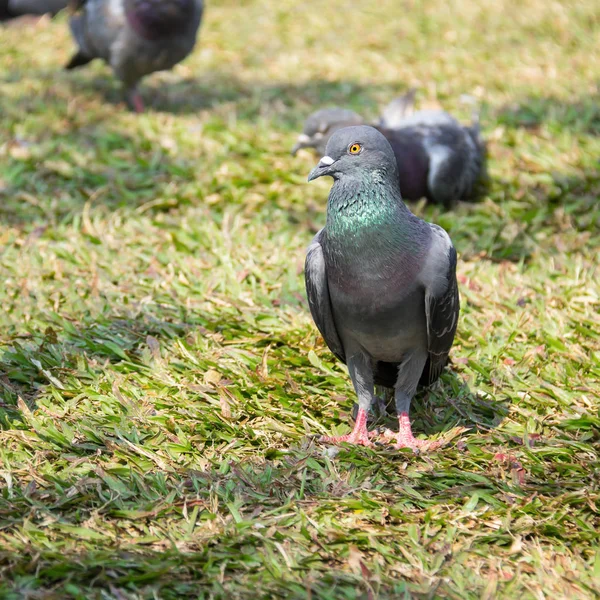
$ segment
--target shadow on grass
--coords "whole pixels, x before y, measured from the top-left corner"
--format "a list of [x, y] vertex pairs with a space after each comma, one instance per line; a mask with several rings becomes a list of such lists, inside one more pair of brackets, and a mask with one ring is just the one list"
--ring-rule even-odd
[[[376, 118], [381, 108], [376, 98], [390, 99], [404, 92], [404, 87], [390, 84], [375, 84], [341, 80], [335, 81], [311, 80], [300, 83], [275, 83], [259, 81], [244, 81], [232, 73], [208, 72], [184, 79], [169, 75], [158, 76], [163, 80], [146, 79], [140, 88], [149, 110], [177, 114], [192, 114], [215, 108], [222, 104], [234, 104], [236, 119], [254, 122], [259, 118], [276, 118], [278, 127], [285, 131], [297, 131], [301, 129], [304, 119], [313, 111], [326, 106], [342, 106], [356, 110], [368, 118]], [[121, 102], [120, 89], [106, 77], [76, 81], [84, 89], [88, 88], [102, 95], [111, 103]]]
[[[158, 134], [154, 131], [148, 136], [131, 134], [110, 112], [91, 107], [84, 117], [68, 107], [78, 86], [88, 87], [116, 102], [120, 99], [119, 85], [112, 77], [89, 74], [70, 79], [64, 73], [42, 89], [6, 101], [7, 114], [17, 122], [24, 111], [33, 119], [45, 117], [49, 124], [31, 140], [14, 137], [6, 143], [7, 155], [0, 187], [0, 219], [14, 226], [47, 225], [77, 217], [88, 200], [108, 208], [149, 206], [152, 211], [171, 208], [216, 192], [229, 191], [229, 181], [221, 182], [205, 173], [198, 178], [198, 161], [210, 172], [216, 172], [223, 162], [256, 159], [249, 167], [257, 170], [256, 183], [265, 183], [259, 156], [265, 149], [254, 145], [238, 152], [224, 133], [230, 126], [222, 124], [223, 114], [205, 126], [205, 136], [210, 137], [213, 130], [221, 149], [205, 157], [203, 149], [195, 149], [190, 153], [162, 148]], [[362, 112], [377, 111], [374, 94], [388, 87], [362, 85], [357, 83], [313, 81], [296, 85], [261, 83], [246, 83], [233, 76], [209, 73], [203, 78], [171, 82], [154, 81], [144, 88], [150, 108], [184, 114], [214, 108], [223, 103], [233, 103], [235, 120], [254, 123], [259, 119], [269, 121], [281, 132], [298, 131], [305, 116], [316, 107], [327, 103], [353, 105]], [[255, 184], [240, 175], [236, 180], [236, 186], [251, 187]], [[19, 82], [19, 72], [5, 75], [6, 82]], [[85, 109], [82, 97], [77, 96], [81, 111]], [[38, 75], [49, 79], [49, 73]], [[269, 130], [268, 123], [261, 128]], [[398, 92], [389, 88], [390, 94]]]
[[[44, 333], [21, 334], [5, 341], [5, 349], [0, 358], [0, 428], [12, 429], [16, 421], [23, 421], [22, 410], [35, 411], [37, 398], [41, 395], [47, 398], [50, 389], [56, 390], [59, 406], [77, 397], [99, 398], [112, 397], [117, 411], [130, 412], [129, 402], [110, 386], [118, 379], [140, 376], [144, 390], [153, 381], [157, 391], [171, 387], [177, 394], [185, 388], [197, 411], [206, 399], [206, 392], [217, 395], [216, 410], [219, 414], [218, 390], [191, 383], [209, 369], [214, 369], [213, 362], [189, 362], [178, 352], [164, 356], [160, 349], [176, 342], [186, 347], [185, 353], [193, 353], [197, 338], [207, 339], [216, 334], [225, 343], [247, 335], [233, 320], [223, 331], [223, 315], [190, 313], [176, 307], [167, 308], [162, 305], [158, 316], [147, 312], [136, 317], [114, 314], [91, 316], [76, 324], [55, 314]], [[489, 430], [497, 427], [507, 413], [506, 404], [487, 402], [473, 394], [459, 376], [448, 369], [436, 385], [419, 391], [413, 403], [411, 414], [415, 422], [415, 432], [429, 436], [435, 433], [443, 434], [458, 426], [473, 429]], [[282, 385], [278, 374], [266, 383], [256, 372], [254, 362], [242, 369], [249, 381], [240, 389], [234, 389], [235, 402], [244, 401], [243, 388], [249, 385], [255, 390], [267, 384], [267, 389]], [[256, 340], [257, 348], [264, 346], [274, 347], [285, 342], [272, 335]], [[225, 436], [235, 433], [235, 424], [222, 422], [219, 416], [216, 421]], [[261, 410], [257, 407], [248, 410], [248, 419], [261, 418]], [[155, 378], [156, 374], [162, 372], [165, 359], [169, 361], [169, 376]], [[391, 417], [384, 424], [391, 428], [397, 427], [396, 419]], [[207, 439], [218, 439], [220, 434], [216, 431], [208, 434]], [[133, 384], [132, 406], [136, 404], [135, 390], [138, 384]], [[296, 407], [289, 417], [295, 419], [300, 408]], [[288, 402], [295, 407], [298, 400], [290, 396]], [[344, 407], [340, 407], [344, 421], [348, 416]], [[110, 420], [115, 409], [111, 409], [105, 416]], [[155, 408], [151, 401], [148, 410]]]
[[318, 597], [327, 597], [327, 593], [333, 585], [346, 597], [358, 584], [357, 578], [341, 570], [332, 570], [319, 581], [308, 583], [300, 582], [300, 575], [296, 574], [297, 581], [290, 581], [290, 576], [278, 578], [267, 566], [271, 561], [263, 557], [266, 550], [263, 544], [252, 535], [241, 535], [232, 546], [220, 549], [213, 541], [197, 552], [180, 552], [172, 548], [154, 551], [141, 548], [129, 550], [111, 548], [68, 553], [63, 556], [58, 552], [36, 549], [35, 554], [27, 552], [22, 556], [0, 553], [0, 565], [8, 576], [4, 584], [0, 584], [0, 592], [19, 594], [27, 592], [27, 597], [36, 598], [69, 599], [92, 597], [120, 598], [137, 597], [177, 600], [183, 598], [221, 598], [232, 593], [234, 598], [256, 598], [256, 592], [249, 591], [257, 583], [260, 587], [259, 597], [270, 598], [303, 597], [309, 589]]
[[26, 140], [15, 138], [8, 143], [8, 156], [3, 167], [3, 177], [0, 189], [0, 219], [13, 226], [43, 226], [54, 225], [63, 220], [80, 214], [86, 202], [90, 201], [110, 209], [125, 207], [137, 208], [150, 202], [153, 210], [170, 209], [178, 200], [168, 195], [163, 199], [162, 192], [175, 181], [186, 182], [193, 178], [193, 166], [185, 161], [170, 157], [167, 153], [153, 146], [150, 140], [134, 138], [122, 129], [101, 122], [94, 125], [79, 127], [73, 122], [68, 130], [47, 139], [31, 143]]
[[[233, 73], [208, 71], [193, 77], [182, 78], [173, 73], [157, 73], [144, 79], [139, 88], [148, 110], [176, 114], [192, 114], [215, 108], [222, 104], [235, 104], [237, 119], [254, 121], [260, 117], [276, 115], [279, 119], [284, 130], [297, 130], [309, 113], [319, 108], [330, 105], [343, 106], [367, 113], [366, 118], [376, 117], [381, 107], [376, 99], [383, 97], [385, 102], [407, 90], [403, 85], [363, 83], [343, 80], [334, 81], [312, 80], [300, 83], [274, 83], [263, 81], [244, 81]], [[10, 100], [19, 108], [30, 113], [64, 108], [75, 98], [82, 102], [92, 95], [112, 105], [122, 105], [123, 111], [127, 110], [123, 102], [121, 85], [112, 75], [108, 68], [100, 72], [94, 69], [85, 69], [69, 72], [64, 71], [60, 65], [54, 70], [41, 69], [25, 72], [19, 70], [6, 73], [0, 79], [4, 84], [22, 84], [24, 76], [30, 79], [48, 82], [43, 90], [21, 95]]]
[[334, 81], [312, 80], [296, 84], [283, 83], [245, 82], [231, 75], [212, 74], [204, 79], [202, 75], [197, 77], [179, 81], [161, 88], [152, 106], [156, 110], [181, 114], [211, 108], [221, 102], [239, 102], [236, 115], [239, 119], [253, 121], [258, 118], [273, 115], [277, 117], [279, 126], [286, 131], [300, 129], [306, 116], [315, 110], [327, 106], [342, 106], [370, 114], [363, 115], [367, 118], [376, 116], [381, 108], [376, 101], [377, 97], [391, 98], [399, 94], [398, 86], [387, 84], [364, 84], [357, 81]]
[[438, 384], [417, 394], [414, 404], [414, 416], [424, 424], [424, 433], [444, 433], [455, 427], [463, 427], [470, 430], [485, 432], [498, 428], [509, 413], [510, 402], [508, 398], [498, 401], [488, 401], [473, 393], [465, 382], [452, 371], [446, 370]]
[[[0, 568], [3, 572], [0, 594], [8, 589], [33, 598], [47, 590], [56, 593], [51, 598], [85, 598], [101, 590], [119, 590], [124, 593], [142, 593], [143, 597], [178, 598], [198, 598], [212, 590], [217, 598], [225, 589], [236, 590], [238, 599], [258, 583], [261, 597], [289, 597], [284, 591], [299, 592], [290, 597], [303, 597], [309, 588], [319, 596], [333, 585], [352, 591], [361, 579], [331, 565], [329, 553], [314, 556], [313, 541], [300, 531], [299, 506], [311, 511], [316, 496], [336, 486], [329, 470], [308, 456], [254, 465], [224, 461], [219, 469], [182, 474], [154, 469], [141, 472], [136, 465], [118, 473], [106, 461], [106, 451], [101, 454], [87, 454], [85, 474], [47, 473], [35, 483], [21, 484], [15, 480], [9, 497], [0, 494], [0, 533], [16, 543], [0, 548]], [[281, 577], [288, 558], [276, 549], [282, 542], [287, 546], [291, 541], [294, 545], [296, 568]], [[344, 510], [345, 494], [336, 496], [334, 491], [332, 511]], [[274, 523], [285, 529], [285, 535], [264, 533]], [[314, 581], [315, 568], [328, 574]], [[21, 533], [25, 520], [28, 524], [27, 542]], [[48, 541], [37, 544], [37, 531]], [[373, 473], [364, 469], [363, 477], [371, 477]], [[54, 548], [49, 539], [62, 541]], [[70, 454], [82, 452], [76, 448], [70, 448]], [[311, 467], [306, 464], [310, 459], [316, 464]], [[388, 475], [393, 477], [397, 474], [390, 469]]]
[[587, 96], [566, 101], [553, 97], [533, 96], [501, 107], [495, 111], [495, 117], [499, 125], [516, 128], [535, 129], [546, 123], [552, 128], [575, 131], [596, 135], [600, 135], [600, 96], [590, 94]]
[[[519, 187], [513, 180], [494, 180], [489, 196], [479, 203], [460, 203], [456, 211], [445, 213], [434, 207], [417, 210], [419, 216], [442, 226], [447, 230], [462, 260], [488, 260], [495, 262], [529, 263], [541, 249], [540, 239], [545, 245], [558, 234], [575, 248], [585, 243], [600, 243], [600, 170], [585, 170], [580, 174], [574, 175], [557, 172], [550, 175], [541, 182]], [[562, 251], [550, 245], [547, 250], [552, 253]]]
[[[422, 433], [428, 437], [438, 433], [442, 435], [457, 427], [463, 427], [469, 430], [488, 431], [499, 427], [509, 411], [510, 400], [490, 402], [473, 393], [465, 382], [452, 371], [447, 369], [433, 386], [418, 389], [411, 405], [410, 415], [415, 435]], [[373, 406], [373, 416], [369, 420], [369, 428], [387, 428], [397, 432], [398, 424], [392, 393], [386, 397], [387, 407], [383, 401]], [[352, 414], [354, 420], [358, 406], [354, 403]]]
[[20, 376], [20, 372], [11, 368], [4, 361], [6, 354], [0, 358], [0, 431], [18, 428], [25, 422], [22, 413], [24, 404], [26, 410], [34, 411], [37, 407], [37, 399], [43, 389], [42, 385], [36, 388], [32, 384], [32, 382], [25, 383]]

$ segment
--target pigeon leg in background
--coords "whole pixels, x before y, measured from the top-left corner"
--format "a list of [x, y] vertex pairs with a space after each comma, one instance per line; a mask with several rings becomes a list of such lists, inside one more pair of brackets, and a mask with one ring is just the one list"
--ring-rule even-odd
[[126, 90], [125, 95], [125, 99], [127, 104], [130, 109], [139, 114], [143, 113], [145, 111], [145, 107], [141, 95], [138, 90], [134, 87]]
[[351, 433], [343, 436], [322, 436], [320, 442], [339, 443], [347, 443], [368, 446], [372, 445], [367, 427], [367, 419], [369, 410], [373, 400], [373, 393], [374, 387], [372, 370], [366, 358], [361, 355], [354, 355], [348, 361], [348, 370], [358, 397], [359, 408], [354, 428]]

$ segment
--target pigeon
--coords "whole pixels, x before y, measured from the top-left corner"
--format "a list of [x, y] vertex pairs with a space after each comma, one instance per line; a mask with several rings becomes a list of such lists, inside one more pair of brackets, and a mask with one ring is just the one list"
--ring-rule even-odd
[[367, 433], [367, 418], [374, 396], [374, 385], [393, 389], [400, 430], [396, 433], [388, 432], [383, 437], [395, 441], [395, 447], [417, 449], [425, 443], [413, 436], [409, 415], [410, 404], [418, 385], [429, 385], [436, 381], [446, 364], [456, 331], [459, 313], [459, 295], [456, 275], [457, 253], [446, 231], [415, 216], [402, 201], [396, 159], [390, 144], [382, 133], [369, 126], [353, 126], [337, 130], [327, 142], [326, 153], [308, 177], [309, 182], [324, 175], [334, 178], [327, 205], [326, 226], [317, 233], [308, 249], [305, 265], [305, 281], [310, 311], [317, 327], [333, 354], [346, 364], [358, 398], [358, 411], [353, 431], [349, 435], [321, 438], [323, 442], [371, 445], [372, 434]]
[[40, 15], [49, 14], [54, 15], [67, 6], [69, 0], [5, 0], [0, 2], [0, 20], [14, 18], [26, 15]]
[[73, 36], [79, 48], [65, 68], [73, 69], [86, 64], [96, 58], [101, 58], [111, 66], [117, 78], [123, 83], [126, 103], [137, 112], [143, 112], [144, 104], [136, 86], [142, 77], [153, 72], [169, 69], [187, 57], [194, 48], [203, 12], [203, 0], [74, 0], [75, 13], [71, 18], [70, 25]]
[[364, 119], [355, 112], [347, 109], [333, 107], [319, 110], [311, 114], [305, 122], [303, 133], [299, 135], [297, 142], [291, 150], [293, 156], [302, 148], [309, 147], [314, 148], [322, 156], [325, 152], [327, 141], [336, 130], [345, 127], [364, 124]]
[[[468, 199], [474, 196], [477, 182], [484, 177], [486, 148], [480, 134], [479, 117], [475, 117], [471, 126], [463, 126], [450, 115], [442, 110], [413, 111], [415, 90], [411, 91], [405, 95], [395, 99], [385, 108], [379, 120], [374, 125], [388, 140], [395, 154], [398, 167], [402, 197], [408, 200], [417, 200], [422, 197], [450, 209], [459, 199]], [[356, 113], [342, 109], [327, 109], [315, 112], [307, 119], [304, 130], [291, 152], [295, 154], [299, 148], [313, 147], [322, 155], [328, 138], [341, 127], [367, 123]]]
[[484, 177], [486, 148], [480, 134], [479, 115], [474, 113], [471, 126], [463, 126], [454, 117], [442, 110], [413, 111], [414, 91], [392, 101], [383, 111], [377, 127], [389, 141], [397, 158], [403, 197], [413, 200], [423, 196], [450, 209], [458, 199], [468, 199], [473, 196], [477, 182]]

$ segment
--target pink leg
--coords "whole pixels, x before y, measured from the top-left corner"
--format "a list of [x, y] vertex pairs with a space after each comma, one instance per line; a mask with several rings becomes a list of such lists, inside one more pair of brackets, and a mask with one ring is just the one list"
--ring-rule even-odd
[[388, 430], [383, 435], [386, 439], [395, 441], [394, 447], [397, 449], [406, 448], [418, 449], [426, 443], [424, 440], [417, 439], [413, 436], [410, 419], [408, 413], [404, 412], [399, 414], [399, 431], [396, 433]]
[[145, 109], [143, 101], [141, 95], [136, 91], [132, 93], [131, 100], [135, 112], [139, 114], [143, 113]]
[[369, 439], [369, 434], [367, 428], [367, 413], [363, 408], [359, 408], [353, 431], [349, 434], [342, 436], [322, 436], [320, 439], [321, 442], [327, 442], [336, 444], [344, 442], [347, 443], [368, 446], [372, 445]]
[[125, 89], [124, 94], [124, 98], [127, 104], [129, 109], [139, 114], [144, 112], [145, 108], [142, 98], [140, 94], [135, 87]]

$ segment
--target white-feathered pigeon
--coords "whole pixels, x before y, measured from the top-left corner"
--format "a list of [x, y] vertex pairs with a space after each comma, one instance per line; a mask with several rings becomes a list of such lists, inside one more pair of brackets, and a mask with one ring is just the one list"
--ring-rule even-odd
[[395, 155], [389, 143], [381, 133], [369, 126], [354, 126], [337, 130], [327, 143], [326, 154], [309, 175], [309, 181], [327, 175], [335, 180], [328, 198], [326, 225], [314, 238], [308, 250], [305, 267], [306, 290], [312, 316], [331, 351], [347, 365], [358, 399], [359, 410], [352, 434], [339, 437], [324, 437], [324, 441], [370, 445], [366, 424], [369, 409], [374, 398], [374, 385], [393, 388], [400, 432], [393, 434], [397, 447], [418, 447], [422, 442], [413, 437], [408, 413], [411, 401], [419, 383], [430, 384], [438, 378], [447, 361], [456, 330], [459, 312], [459, 298], [456, 275], [456, 252], [447, 233], [440, 227], [417, 218], [402, 201]]
[[142, 77], [153, 72], [171, 68], [189, 55], [194, 48], [203, 10], [203, 0], [76, 0], [75, 5], [79, 12], [72, 17], [70, 27], [79, 49], [65, 68], [72, 69], [86, 64], [95, 58], [101, 58], [111, 66], [116, 76], [123, 83], [127, 104], [138, 113], [144, 110], [143, 102], [137, 90], [137, 84]]
[[[400, 178], [401, 193], [404, 199], [415, 200], [424, 197], [450, 208], [458, 199], [467, 199], [473, 195], [474, 186], [484, 173], [485, 163], [485, 145], [480, 135], [478, 118], [469, 126], [463, 126], [445, 111], [413, 111], [414, 90], [394, 100], [385, 108], [379, 121], [375, 126], [388, 140], [395, 154]], [[364, 123], [363, 119], [354, 112], [341, 109], [328, 109], [315, 112], [306, 120], [304, 130], [293, 149], [293, 154], [301, 147], [314, 147], [321, 155], [330, 136], [340, 128]]]

